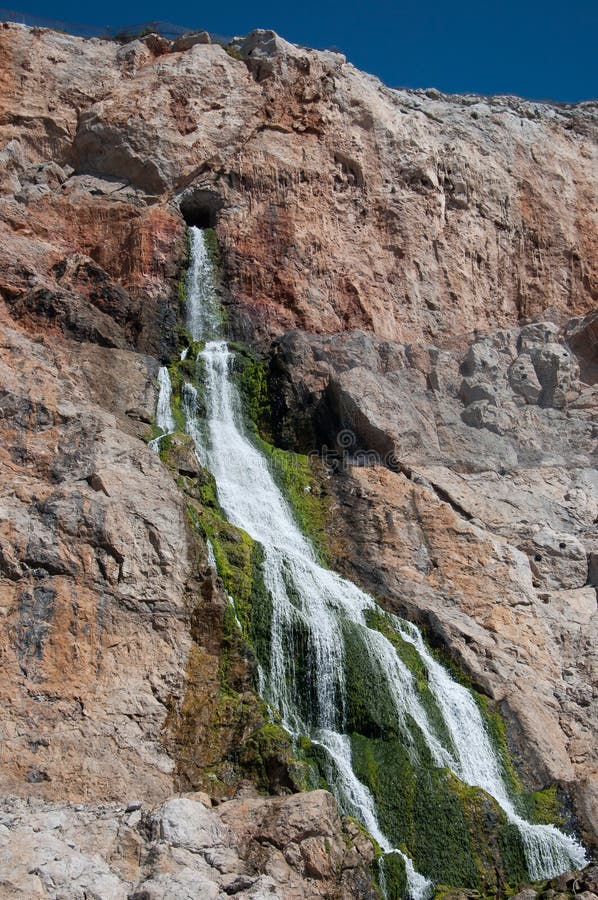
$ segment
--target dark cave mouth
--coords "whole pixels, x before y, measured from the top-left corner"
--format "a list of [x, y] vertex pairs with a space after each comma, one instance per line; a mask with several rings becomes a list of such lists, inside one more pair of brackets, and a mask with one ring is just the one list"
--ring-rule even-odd
[[218, 216], [224, 204], [218, 194], [208, 189], [196, 189], [185, 192], [179, 202], [179, 210], [187, 225], [203, 229], [216, 227]]

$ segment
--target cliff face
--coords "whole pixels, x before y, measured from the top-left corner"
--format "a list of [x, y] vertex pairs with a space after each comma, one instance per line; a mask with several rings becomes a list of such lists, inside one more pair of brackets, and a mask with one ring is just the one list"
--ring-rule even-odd
[[[201, 759], [217, 766], [259, 721], [219, 707], [222, 620], [226, 599], [191, 528], [174, 476], [145, 445], [154, 416], [157, 369], [176, 349], [177, 285], [185, 258], [185, 221], [217, 228], [233, 330], [271, 355], [278, 435], [287, 445], [334, 453], [326, 488], [335, 504], [330, 530], [336, 563], [391, 606], [417, 619], [508, 717], [510, 740], [529, 788], [555, 780], [570, 791], [584, 836], [597, 839], [595, 676], [598, 490], [595, 479], [596, 351], [596, 105], [556, 107], [509, 98], [447, 97], [434, 92], [393, 91], [347, 64], [341, 55], [301, 50], [268, 33], [254, 33], [229, 52], [201, 42], [182, 53], [156, 37], [122, 46], [7, 25], [0, 27], [0, 260], [2, 403], [0, 562], [4, 725], [3, 792], [52, 800], [164, 802], [175, 790], [202, 787]], [[290, 851], [282, 869], [226, 832], [250, 868], [298, 891], [345, 890], [342, 873], [351, 865], [367, 866], [369, 851], [326, 872], [303, 849]], [[198, 717], [193, 766], [178, 727], [192, 685]], [[250, 694], [248, 663], [239, 657], [237, 688]], [[318, 840], [341, 840], [334, 814]], [[367, 467], [353, 465], [358, 451], [370, 452]], [[67, 832], [76, 812], [61, 808]], [[193, 475], [183, 461], [175, 477]]]

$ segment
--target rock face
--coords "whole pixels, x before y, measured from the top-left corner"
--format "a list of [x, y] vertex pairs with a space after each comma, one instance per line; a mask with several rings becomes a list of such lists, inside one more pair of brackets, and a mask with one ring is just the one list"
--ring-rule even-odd
[[[508, 98], [446, 97], [434, 91], [394, 91], [348, 65], [340, 54], [300, 50], [268, 32], [253, 32], [230, 56], [218, 45], [198, 43], [185, 51], [137, 41], [124, 47], [10, 26], [2, 30], [3, 73], [0, 136], [5, 148], [7, 189], [17, 197], [24, 191], [50, 205], [87, 183], [85, 176], [102, 176], [92, 195], [105, 194], [112, 216], [127, 198], [161, 199], [185, 193], [200, 220], [214, 214], [209, 196], [223, 206], [219, 228], [238, 313], [247, 312], [251, 325], [264, 339], [295, 326], [322, 333], [363, 327], [391, 340], [438, 339], [510, 323], [549, 309], [568, 317], [587, 311], [596, 291], [595, 142], [596, 106], [556, 107]], [[98, 240], [88, 250], [111, 274], [123, 264], [147, 271], [147, 260], [160, 254], [121, 253], [111, 266], [98, 259]]]
[[[202, 878], [206, 895], [371, 897], [370, 850], [358, 832], [342, 831], [333, 802], [324, 792], [277, 799], [240, 796], [212, 810], [177, 791], [203, 787], [206, 766], [227, 767], [231, 751], [259, 722], [234, 711], [223, 721], [219, 680], [225, 595], [190, 524], [180, 480], [197, 474], [181, 446], [172, 472], [146, 444], [155, 412], [157, 370], [177, 349], [178, 283], [185, 261], [185, 222], [217, 228], [233, 331], [271, 353], [278, 439], [327, 456], [329, 493], [338, 501], [330, 531], [337, 564], [395, 609], [415, 617], [505, 714], [522, 776], [531, 788], [555, 780], [569, 791], [586, 839], [597, 839], [595, 664], [598, 555], [595, 444], [597, 352], [595, 187], [597, 106], [557, 107], [510, 98], [448, 97], [433, 91], [393, 91], [348, 65], [340, 54], [298, 49], [270, 32], [255, 32], [226, 50], [199, 34], [173, 45], [154, 36], [125, 45], [0, 24], [0, 510], [2, 793], [11, 794], [0, 831], [7, 896], [43, 896], [51, 883], [78, 896], [185, 897]], [[252, 661], [237, 658], [238, 696], [249, 697]], [[123, 797], [145, 804], [125, 813]]]
[[[387, 343], [365, 333], [321, 338], [293, 331], [278, 342], [274, 362], [284, 409], [280, 427], [285, 439], [295, 445], [299, 434], [310, 435], [331, 474], [326, 485], [338, 502], [332, 519], [335, 562], [393, 609], [421, 623], [435, 643], [443, 647], [516, 725], [512, 737], [520, 766], [535, 789], [555, 780], [588, 798], [593, 796], [596, 764], [596, 644], [598, 640], [596, 589], [590, 569], [595, 554], [598, 483], [596, 476], [596, 389], [580, 383], [578, 362], [554, 324], [541, 322], [483, 336], [459, 352]], [[584, 816], [591, 835], [596, 812], [590, 807]], [[538, 386], [531, 394], [526, 387], [533, 382]]]

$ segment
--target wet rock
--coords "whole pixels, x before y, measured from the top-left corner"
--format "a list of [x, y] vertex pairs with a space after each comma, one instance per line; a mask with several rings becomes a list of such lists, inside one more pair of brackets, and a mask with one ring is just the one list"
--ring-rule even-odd
[[168, 439], [169, 443], [166, 453], [169, 465], [181, 474], [191, 477], [197, 477], [200, 473], [201, 467], [198, 461], [193, 440], [187, 435], [179, 434], [175, 434]]

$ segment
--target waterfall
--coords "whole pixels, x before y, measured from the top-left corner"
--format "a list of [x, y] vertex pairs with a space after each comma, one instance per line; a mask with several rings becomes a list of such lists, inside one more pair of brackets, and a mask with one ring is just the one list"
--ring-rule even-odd
[[220, 305], [216, 294], [212, 267], [204, 232], [195, 226], [188, 229], [189, 243], [189, 265], [186, 278], [186, 325], [193, 339], [205, 341], [219, 337], [222, 331]]
[[156, 419], [156, 426], [161, 429], [162, 433], [151, 441], [150, 440], [149, 445], [155, 452], [159, 452], [160, 444], [161, 439], [175, 431], [175, 422], [171, 410], [171, 401], [172, 389], [170, 377], [167, 367], [163, 366], [159, 369], [158, 376], [159, 392], [157, 404]]
[[[278, 711], [286, 728], [294, 735], [306, 735], [324, 751], [329, 761], [328, 779], [342, 810], [359, 818], [386, 853], [400, 853], [405, 862], [409, 893], [413, 900], [422, 900], [430, 894], [431, 882], [415, 871], [412, 861], [393, 845], [380, 828], [373, 795], [354, 773], [349, 735], [345, 733], [347, 696], [345, 686], [345, 629], [350, 628], [387, 685], [401, 732], [409, 741], [409, 730], [417, 727], [436, 766], [449, 768], [464, 782], [489, 792], [520, 831], [531, 878], [547, 877], [586, 863], [582, 847], [552, 826], [532, 825], [517, 815], [501, 773], [501, 767], [474, 698], [430, 655], [415, 625], [390, 617], [397, 634], [416, 649], [429, 677], [429, 685], [444, 725], [443, 733], [433, 725], [423, 705], [413, 675], [387, 637], [368, 625], [368, 613], [380, 611], [375, 601], [355, 585], [319, 564], [313, 547], [300, 530], [266, 460], [245, 431], [239, 395], [230, 377], [231, 356], [226, 343], [217, 339], [220, 324], [211, 271], [203, 232], [190, 228], [191, 256], [187, 285], [187, 325], [194, 340], [209, 339], [200, 355], [205, 373], [206, 423], [198, 421], [196, 388], [185, 384], [182, 396], [187, 432], [194, 438], [199, 458], [215, 477], [219, 502], [229, 520], [262, 545], [264, 582], [272, 600], [271, 653], [266, 669], [260, 667], [260, 690], [267, 701]], [[301, 682], [295, 675], [295, 636], [301, 634], [308, 661]]]
[[532, 880], [553, 877], [570, 868], [572, 864], [579, 869], [587, 863], [583, 849], [575, 840], [561, 832], [554, 825], [532, 825], [518, 815], [507, 791], [498, 760], [494, 752], [479, 709], [470, 692], [451, 678], [446, 671], [433, 657], [425, 645], [418, 629], [412, 624], [393, 617], [397, 629], [404, 639], [415, 646], [427, 669], [430, 687], [443, 716], [457, 754], [456, 764], [450, 764], [453, 771], [467, 784], [482, 788], [496, 800], [512, 823], [518, 827], [524, 847], [529, 874]]

